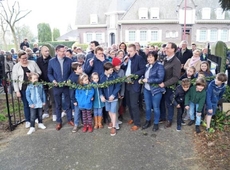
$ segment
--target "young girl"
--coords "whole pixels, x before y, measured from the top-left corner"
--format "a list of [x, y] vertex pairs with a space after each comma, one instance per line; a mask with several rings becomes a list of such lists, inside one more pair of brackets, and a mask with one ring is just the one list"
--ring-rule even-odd
[[[205, 91], [206, 82], [204, 78], [198, 78], [196, 81], [195, 85], [191, 87], [187, 93], [186, 92], [185, 99], [185, 109], [188, 110], [189, 108], [190, 119], [191, 121], [187, 124], [190, 126], [195, 123], [196, 127], [196, 133], [200, 133], [200, 128], [199, 128], [201, 120], [201, 113], [204, 106], [205, 101], [206, 97], [206, 89]], [[196, 120], [195, 122], [194, 116], [196, 116]]]
[[[94, 93], [94, 89], [92, 88], [88, 89], [88, 88], [84, 89], [76, 89], [75, 96], [76, 99], [78, 104], [79, 109], [82, 111], [83, 124], [84, 126], [82, 130], [84, 133], [88, 131], [88, 132], [92, 132], [93, 131], [92, 124], [92, 115], [91, 111], [93, 102], [92, 103]], [[81, 74], [79, 77], [79, 85], [82, 85], [83, 87], [88, 85], [89, 83], [88, 75], [86, 74]]]
[[[101, 100], [100, 97], [101, 89], [97, 88], [93, 89], [95, 90], [94, 97], [93, 105], [94, 111], [94, 129], [103, 128], [102, 121], [102, 110], [104, 106], [104, 104]], [[95, 73], [92, 73], [91, 77], [93, 85], [94, 84], [98, 84], [99, 80], [99, 76], [98, 73], [94, 72]]]
[[193, 79], [194, 77], [195, 72], [196, 74], [196, 70], [194, 66], [191, 66], [187, 68], [185, 73], [180, 77], [180, 81], [181, 80], [185, 78]]
[[[207, 79], [207, 77], [212, 77], [213, 75], [211, 71], [210, 72], [210, 67], [208, 62], [206, 61], [202, 61], [201, 65], [200, 66], [200, 70], [196, 75], [195, 77], [197, 78], [198, 77], [199, 73], [203, 73]], [[207, 87], [208, 85], [210, 82], [211, 81], [207, 81]]]
[[31, 116], [30, 119], [30, 128], [27, 134], [29, 135], [35, 132], [35, 119], [38, 118], [38, 128], [42, 129], [46, 129], [46, 128], [42, 122], [42, 106], [44, 106], [46, 101], [45, 93], [42, 85], [40, 84], [37, 85], [36, 83], [38, 82], [38, 74], [34, 73], [30, 73], [29, 78], [31, 84], [28, 85], [26, 91], [26, 98], [29, 104]]

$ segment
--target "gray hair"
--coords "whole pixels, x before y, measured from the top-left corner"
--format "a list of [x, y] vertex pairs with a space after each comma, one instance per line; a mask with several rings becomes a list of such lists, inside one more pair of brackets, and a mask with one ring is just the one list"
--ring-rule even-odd
[[77, 59], [81, 59], [85, 60], [85, 54], [83, 53], [79, 53], [76, 55]]

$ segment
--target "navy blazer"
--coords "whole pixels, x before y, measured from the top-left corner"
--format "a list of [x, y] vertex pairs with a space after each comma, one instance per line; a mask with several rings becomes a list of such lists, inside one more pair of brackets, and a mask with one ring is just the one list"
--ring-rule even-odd
[[59, 62], [57, 58], [57, 56], [49, 60], [48, 69], [48, 77], [51, 83], [52, 82], [54, 81], [52, 80], [57, 80], [55, 81], [60, 82], [67, 81], [72, 71], [71, 66], [72, 68], [72, 60], [70, 58], [64, 57], [63, 68], [63, 75], [62, 77], [61, 67]]
[[[134, 81], [134, 84], [132, 84], [132, 90], [136, 92], [140, 92], [141, 88], [140, 90], [141, 85], [138, 82], [139, 78], [144, 75], [146, 67], [146, 63], [144, 59], [142, 59], [144, 58], [136, 54], [134, 56], [130, 58], [131, 62], [131, 74], [138, 75], [138, 79]], [[122, 67], [122, 68], [125, 72], [126, 73], [128, 62], [127, 64], [123, 64]], [[127, 89], [127, 86], [126, 87]]]

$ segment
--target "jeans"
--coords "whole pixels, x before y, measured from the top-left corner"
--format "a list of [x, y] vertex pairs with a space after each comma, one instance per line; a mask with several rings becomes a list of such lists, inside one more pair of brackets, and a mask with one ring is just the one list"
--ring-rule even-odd
[[153, 96], [150, 90], [148, 90], [144, 88], [144, 96], [146, 108], [146, 120], [149, 121], [151, 120], [151, 110], [153, 107], [154, 111], [154, 124], [158, 124], [159, 123], [160, 113], [160, 102], [162, 97], [162, 93], [158, 93]]
[[62, 94], [64, 94], [66, 108], [64, 109], [66, 109], [67, 119], [69, 121], [71, 121], [72, 117], [72, 113], [70, 105], [70, 101], [69, 88], [67, 87], [53, 87], [54, 100], [55, 100], [56, 111], [57, 119], [57, 123], [62, 123], [61, 115], [62, 109]]
[[26, 122], [30, 122], [30, 108], [28, 102], [26, 98], [26, 90], [21, 90], [20, 93], [21, 93], [21, 97], [23, 104], [24, 112], [24, 116], [26, 120]]
[[42, 123], [42, 108], [30, 108], [30, 114], [31, 112], [30, 121], [31, 125], [29, 126], [34, 127], [35, 127], [35, 119], [38, 118], [38, 123]]
[[177, 125], [181, 126], [183, 113], [184, 113], [184, 103], [181, 103], [180, 106], [180, 108], [177, 108]]
[[94, 116], [102, 116], [102, 108], [94, 108]]
[[44, 110], [44, 114], [45, 113], [49, 114], [49, 107], [51, 103], [52, 106], [52, 115], [56, 115], [55, 112], [55, 103], [53, 94], [53, 90], [51, 89], [46, 88], [44, 89], [46, 96], [46, 103], [44, 107], [43, 106]]
[[74, 123], [77, 127], [79, 125], [80, 117], [80, 111], [78, 106], [74, 106]]
[[200, 125], [201, 119], [201, 115], [198, 115], [196, 111], [199, 106], [199, 104], [195, 104], [192, 102], [189, 103], [189, 108], [190, 120], [194, 120], [195, 118], [194, 117], [196, 112], [196, 120], [195, 125]]
[[171, 101], [170, 98], [170, 97], [173, 93], [173, 90], [170, 88], [166, 88], [166, 92], [162, 97], [160, 106], [161, 114], [160, 116], [161, 120], [166, 120], [166, 110], [165, 106], [167, 107], [168, 113], [168, 121], [172, 122], [174, 114], [174, 106]]

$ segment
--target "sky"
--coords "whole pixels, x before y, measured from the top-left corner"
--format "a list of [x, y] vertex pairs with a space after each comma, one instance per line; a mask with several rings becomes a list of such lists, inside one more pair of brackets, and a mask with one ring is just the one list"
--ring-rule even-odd
[[20, 4], [20, 8], [23, 10], [32, 10], [30, 11], [32, 12], [19, 22], [22, 24], [29, 25], [33, 33], [37, 35], [37, 24], [45, 22], [50, 24], [51, 29], [51, 31], [54, 27], [59, 29], [61, 34], [62, 35], [66, 33], [68, 25], [71, 24], [72, 28], [73, 28], [75, 22], [76, 8], [76, 0], [64, 0], [66, 1], [58, 0], [17, 0]]

